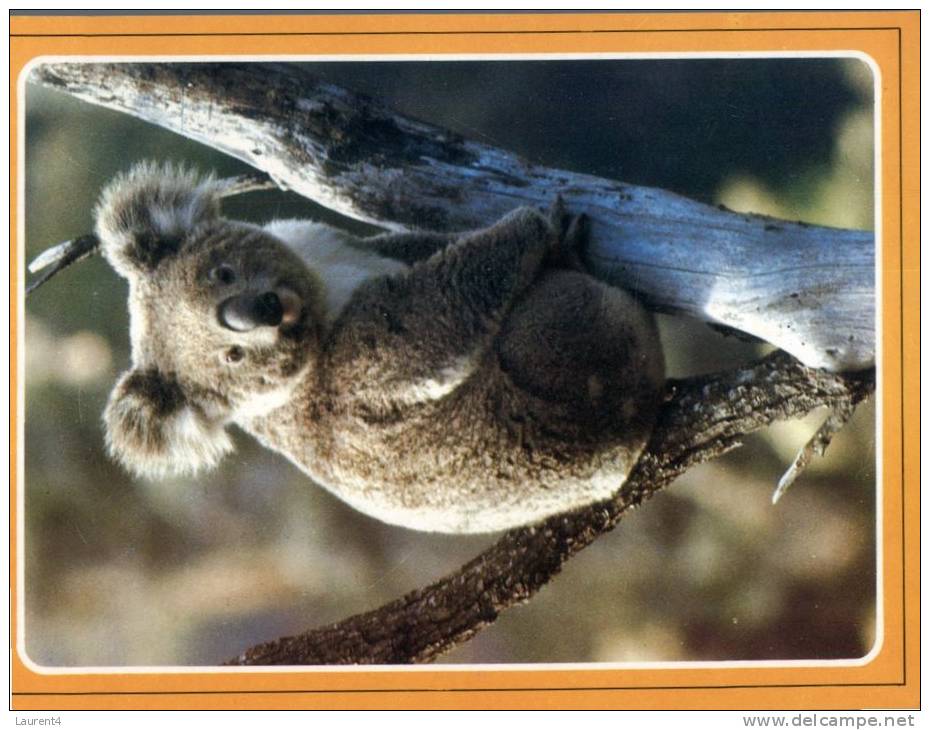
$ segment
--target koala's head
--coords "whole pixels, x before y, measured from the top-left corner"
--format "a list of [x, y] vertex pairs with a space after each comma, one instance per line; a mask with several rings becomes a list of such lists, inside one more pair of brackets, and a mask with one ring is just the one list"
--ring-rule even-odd
[[109, 451], [131, 471], [152, 476], [189, 472], [215, 465], [232, 447], [224, 425], [238, 418], [254, 418], [286, 403], [299, 379], [312, 367], [321, 334], [322, 300], [320, 281], [292, 251], [259, 227], [222, 218], [218, 207], [221, 190], [215, 182], [172, 167], [141, 165], [107, 186], [96, 209], [96, 230], [105, 257], [130, 284], [129, 297], [133, 368], [122, 375], [112, 393], [104, 415]]

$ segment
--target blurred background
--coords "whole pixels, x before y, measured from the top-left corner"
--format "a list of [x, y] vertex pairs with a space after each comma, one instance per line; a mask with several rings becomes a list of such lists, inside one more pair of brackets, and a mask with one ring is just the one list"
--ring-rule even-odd
[[[26, 648], [31, 660], [47, 666], [219, 664], [255, 644], [372, 609], [455, 569], [495, 541], [495, 535], [462, 537], [423, 534], [382, 524], [355, 512], [314, 485], [291, 465], [237, 432], [237, 453], [206, 477], [155, 482], [135, 480], [106, 458], [100, 418], [109, 390], [129, 363], [126, 285], [100, 258], [76, 265], [29, 298], [25, 325]], [[693, 469], [568, 563], [563, 572], [526, 605], [512, 609], [470, 642], [443, 657], [442, 663], [609, 662], [857, 658], [867, 654], [875, 640], [875, 414], [867, 403], [775, 508], [769, 503], [776, 481], [825, 414], [776, 425], [728, 456]], [[316, 75], [379, 98], [398, 110], [521, 154], [533, 162], [671, 190], [712, 204], [826, 225], [873, 228], [872, 77], [861, 61], [831, 59], [730, 59], [726, 60], [341, 63], [307, 64]], [[226, 176], [244, 172], [245, 165], [203, 146], [123, 115], [92, 107], [60, 93], [26, 85], [26, 259], [63, 240], [92, 231], [92, 206], [108, 179], [141, 159], [174, 160]], [[718, 335], [697, 321], [662, 316], [661, 324], [671, 376], [732, 368], [761, 354], [763, 347]], [[271, 192], [242, 195], [226, 204], [227, 215], [257, 222], [293, 216], [323, 218], [362, 233], [376, 230], [336, 216], [293, 194]]]

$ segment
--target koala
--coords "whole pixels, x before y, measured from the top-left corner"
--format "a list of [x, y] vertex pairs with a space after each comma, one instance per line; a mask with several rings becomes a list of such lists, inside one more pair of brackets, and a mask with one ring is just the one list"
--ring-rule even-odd
[[215, 466], [233, 447], [227, 430], [233, 423], [291, 461], [315, 481], [358, 510], [383, 521], [418, 530], [454, 533], [488, 532], [526, 524], [610, 497], [621, 485], [650, 437], [664, 386], [664, 361], [653, 318], [630, 294], [597, 281], [572, 264], [585, 237], [584, 218], [568, 216], [559, 204], [550, 215], [522, 207], [488, 228], [460, 234], [404, 233], [361, 239], [316, 221], [284, 220], [260, 226], [224, 218], [220, 210], [221, 183], [179, 168], [142, 164], [114, 180], [102, 193], [94, 216], [104, 258], [128, 281], [132, 366], [116, 383], [103, 416], [109, 453], [131, 471], [150, 478], [192, 473]]

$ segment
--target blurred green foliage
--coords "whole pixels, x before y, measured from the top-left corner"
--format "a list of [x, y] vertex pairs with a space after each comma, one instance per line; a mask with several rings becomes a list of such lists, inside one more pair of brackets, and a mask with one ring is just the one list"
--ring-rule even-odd
[[[456, 568], [495, 538], [425, 535], [377, 523], [332, 498], [287, 463], [239, 435], [237, 453], [206, 478], [152, 483], [134, 480], [107, 459], [99, 417], [115, 378], [129, 363], [125, 284], [99, 258], [68, 270], [28, 299], [25, 330], [26, 648], [32, 660], [50, 666], [216, 664], [254, 643], [334, 621], [381, 604]], [[727, 457], [695, 469], [577, 557], [529, 604], [509, 613], [443, 662], [547, 662], [850, 658], [868, 653], [875, 638], [875, 412], [867, 405], [776, 509], [768, 504], [777, 477], [819, 421], [781, 425]], [[838, 226], [872, 226], [872, 77], [861, 62], [826, 59], [708, 60], [307, 64], [321, 77], [382, 99], [401, 111], [517, 152], [536, 162], [671, 189], [695, 198]], [[114, 175], [141, 159], [174, 160], [226, 176], [246, 171], [244, 164], [176, 135], [28, 84], [26, 112], [26, 260], [58, 242], [89, 231], [98, 190]], [[695, 321], [662, 317], [663, 335], [673, 375], [730, 367], [759, 353], [757, 346], [721, 337]], [[369, 232], [295, 195], [271, 192], [241, 196], [225, 206], [230, 216], [261, 222], [276, 217], [317, 217]]]

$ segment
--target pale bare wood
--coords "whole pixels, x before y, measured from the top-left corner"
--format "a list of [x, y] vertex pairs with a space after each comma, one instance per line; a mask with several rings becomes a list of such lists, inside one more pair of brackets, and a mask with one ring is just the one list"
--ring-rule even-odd
[[546, 206], [560, 193], [572, 210], [589, 214], [593, 222], [587, 260], [595, 276], [636, 292], [657, 310], [684, 313], [759, 337], [788, 352], [809, 366], [841, 371], [874, 367], [875, 343], [874, 236], [871, 232], [828, 228], [737, 213], [701, 204], [665, 191], [530, 164], [509, 152], [466, 139], [441, 128], [396, 114], [368, 98], [317, 80], [300, 67], [284, 64], [55, 63], [37, 66], [32, 79], [103, 106], [129, 113], [229, 153], [268, 173], [280, 184], [348, 216], [394, 229], [466, 230], [489, 224], [519, 205]]

